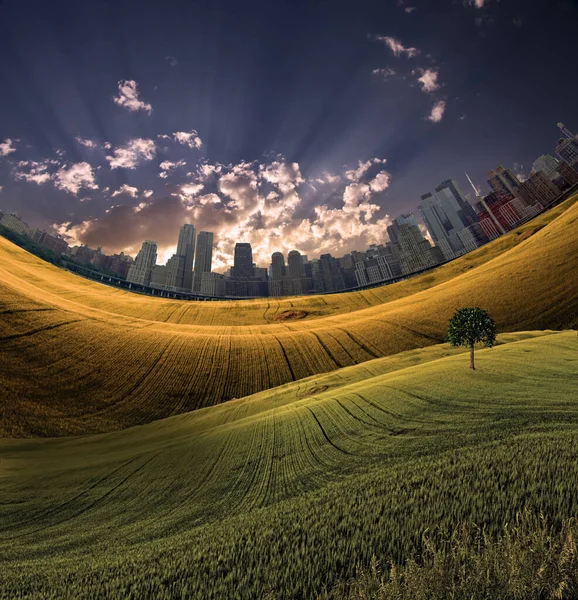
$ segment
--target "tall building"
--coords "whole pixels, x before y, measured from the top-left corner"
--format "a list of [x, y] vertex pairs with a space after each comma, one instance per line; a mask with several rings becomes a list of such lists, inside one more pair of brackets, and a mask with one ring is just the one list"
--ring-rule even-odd
[[571, 139], [567, 138], [560, 139], [556, 148], [556, 152], [560, 158], [569, 164], [573, 169], [578, 163], [578, 140], [575, 138]]
[[402, 224], [399, 229], [398, 235], [400, 251], [400, 261], [403, 274], [407, 274], [427, 268], [439, 263], [443, 258], [439, 249], [432, 247], [429, 241], [424, 238], [418, 226], [407, 224]]
[[153, 267], [155, 266], [157, 257], [157, 245], [155, 242], [147, 240], [143, 242], [141, 249], [137, 255], [134, 263], [129, 269], [127, 276], [127, 281], [137, 284], [148, 286], [150, 282]]
[[213, 240], [213, 233], [202, 231], [198, 233], [196, 244], [196, 251], [194, 265], [194, 275], [193, 290], [197, 292], [201, 292], [202, 274], [211, 272], [212, 264]]
[[280, 252], [275, 252], [272, 254], [271, 271], [271, 280], [276, 281], [281, 281], [285, 273], [285, 260], [284, 255]]
[[231, 276], [235, 278], [249, 278], [253, 276], [253, 267], [252, 248], [250, 243], [236, 243], [234, 253], [234, 264], [231, 271]]
[[305, 269], [304, 265], [303, 258], [300, 252], [296, 250], [291, 250], [288, 255], [288, 271], [293, 280], [305, 278]]
[[387, 233], [390, 241], [394, 243], [398, 243], [398, 237], [399, 227], [404, 224], [409, 224], [418, 227], [417, 221], [412, 213], [406, 213], [400, 215], [392, 220], [391, 225], [387, 227]]
[[515, 196], [521, 200], [527, 207], [537, 206], [541, 209], [551, 203], [560, 196], [561, 191], [544, 172], [538, 171], [532, 175], [529, 179], [518, 187], [515, 192]]
[[17, 215], [13, 214], [3, 214], [0, 220], [0, 224], [9, 229], [13, 231], [22, 235], [27, 235], [29, 231], [29, 227], [27, 223], [20, 219]]
[[193, 275], [192, 270], [195, 251], [196, 233], [194, 226], [191, 224], [184, 224], [180, 229], [176, 253], [171, 257], [167, 263], [166, 286], [168, 290], [190, 292], [192, 289], [192, 281]]
[[560, 122], [560, 123], [557, 124], [559, 128], [566, 138], [568, 138], [574, 140], [578, 139], [578, 137], [569, 130], [564, 124]]
[[491, 170], [488, 174], [488, 183], [494, 192], [505, 194], [513, 194], [515, 189], [522, 183], [511, 170], [507, 169], [502, 166], [498, 166], [495, 170]]
[[532, 174], [539, 172], [544, 173], [548, 179], [553, 180], [557, 179], [560, 175], [558, 171], [558, 167], [559, 161], [550, 155], [546, 154], [541, 156], [533, 162], [532, 169]]
[[226, 291], [226, 284], [224, 275], [218, 273], [208, 272], [203, 272], [201, 276], [200, 294], [207, 296], [224, 296]]
[[458, 184], [455, 180], [452, 179], [443, 181], [440, 185], [435, 188], [436, 195], [442, 206], [447, 205], [451, 206], [464, 226], [469, 226], [478, 222], [476, 212], [466, 198]]

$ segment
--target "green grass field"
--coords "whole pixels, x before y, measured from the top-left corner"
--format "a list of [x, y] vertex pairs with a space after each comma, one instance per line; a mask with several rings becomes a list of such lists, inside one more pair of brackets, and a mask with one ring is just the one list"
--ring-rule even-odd
[[120, 431], [74, 438], [2, 440], [0, 501], [1, 598], [121, 597], [126, 598], [263, 598], [269, 593], [281, 598], [312, 598], [355, 574], [356, 565], [370, 566], [371, 559], [404, 561], [420, 552], [423, 532], [472, 522], [485, 525], [492, 536], [524, 509], [547, 515], [555, 527], [578, 512], [578, 341], [575, 331], [501, 334], [497, 348], [477, 351], [477, 372], [469, 370], [467, 354], [440, 345], [382, 358], [209, 408]]

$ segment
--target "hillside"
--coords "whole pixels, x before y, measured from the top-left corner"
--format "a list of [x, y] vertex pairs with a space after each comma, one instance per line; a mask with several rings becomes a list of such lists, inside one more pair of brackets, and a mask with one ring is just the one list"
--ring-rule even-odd
[[[501, 331], [569, 328], [578, 325], [578, 206], [575, 197], [506, 236], [433, 272], [392, 285], [361, 292], [325, 296], [253, 301], [189, 303], [135, 295], [85, 280], [47, 264], [0, 238], [0, 383], [3, 387], [1, 435], [6, 437], [51, 436], [110, 431], [209, 406], [324, 372], [440, 342], [452, 312], [461, 305], [481, 305], [489, 310]], [[308, 318], [294, 321], [275, 321], [272, 317], [290, 309], [304, 310]]]
[[354, 573], [357, 563], [368, 567], [372, 558], [404, 560], [419, 551], [423, 532], [466, 522], [485, 523], [491, 536], [523, 509], [544, 513], [555, 522], [578, 513], [578, 429], [576, 389], [578, 381], [576, 332], [538, 332], [502, 335], [496, 349], [478, 351], [478, 372], [469, 370], [467, 355], [442, 345], [384, 358], [249, 397], [128, 430], [78, 438], [3, 441], [0, 494], [1, 598], [142, 597], [256, 598], [275, 590], [283, 598], [311, 597]]

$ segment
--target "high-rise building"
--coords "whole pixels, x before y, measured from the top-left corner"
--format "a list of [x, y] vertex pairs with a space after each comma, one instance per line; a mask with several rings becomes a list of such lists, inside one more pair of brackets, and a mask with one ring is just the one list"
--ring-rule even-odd
[[147, 240], [143, 242], [141, 249], [137, 255], [135, 262], [129, 269], [127, 276], [127, 281], [137, 284], [148, 286], [150, 282], [153, 267], [155, 266], [157, 257], [157, 243]]
[[558, 167], [559, 161], [550, 155], [546, 154], [541, 156], [534, 161], [532, 168], [532, 174], [539, 172], [544, 173], [548, 179], [552, 181], [558, 178], [560, 175], [558, 171]]
[[429, 241], [424, 238], [418, 226], [407, 224], [402, 224], [399, 229], [398, 235], [400, 251], [400, 261], [403, 274], [407, 274], [427, 268], [439, 263], [443, 258], [439, 249], [432, 247]]
[[285, 273], [285, 260], [284, 255], [280, 252], [275, 252], [272, 254], [271, 271], [271, 280], [276, 281], [281, 281]]
[[[538, 171], [532, 175], [529, 179], [518, 187], [515, 192], [515, 196], [521, 200], [527, 207], [538, 206], [542, 209], [543, 207], [547, 206], [560, 196], [561, 190], [548, 178], [544, 172]], [[534, 216], [529, 214], [526, 216]]]
[[226, 291], [226, 284], [224, 275], [218, 273], [208, 272], [203, 272], [201, 276], [200, 294], [207, 296], [224, 296]]
[[556, 152], [560, 158], [568, 163], [572, 167], [578, 164], [578, 140], [575, 138], [572, 139], [568, 138], [560, 139], [556, 148]]
[[3, 214], [0, 220], [0, 225], [3, 225], [4, 227], [22, 235], [27, 235], [29, 230], [28, 224], [21, 219], [15, 214]]
[[196, 244], [196, 251], [194, 265], [194, 275], [193, 290], [200, 293], [202, 280], [202, 274], [205, 273], [211, 272], [212, 264], [213, 240], [213, 233], [202, 231], [198, 233]]
[[472, 206], [467, 200], [458, 184], [454, 179], [444, 181], [435, 188], [436, 195], [442, 206], [451, 206], [457, 215], [463, 225], [467, 227], [478, 222], [476, 213]]
[[305, 270], [302, 256], [299, 251], [295, 250], [291, 250], [288, 255], [288, 271], [293, 280], [305, 278]]
[[192, 289], [192, 279], [193, 275], [192, 270], [195, 251], [196, 233], [194, 226], [191, 224], [184, 224], [179, 233], [176, 253], [171, 257], [167, 263], [167, 270], [166, 285], [168, 290], [190, 292]]
[[[398, 242], [398, 237], [399, 227], [404, 224], [408, 224], [418, 226], [416, 219], [412, 213], [406, 213], [400, 215], [393, 219], [391, 225], [387, 227], [386, 231], [391, 242], [396, 243]], [[356, 260], [356, 263], [361, 261]]]
[[253, 267], [252, 248], [250, 243], [236, 243], [234, 253], [234, 264], [231, 271], [231, 276], [235, 278], [249, 278], [253, 276]]
[[488, 183], [493, 191], [504, 194], [513, 194], [515, 189], [522, 183], [511, 170], [507, 169], [502, 166], [498, 166], [495, 170], [491, 170], [488, 174]]
[[561, 131], [566, 137], [567, 138], [575, 140], [578, 139], [578, 137], [567, 128], [563, 123], [560, 122], [556, 125], [558, 125], [558, 127]]

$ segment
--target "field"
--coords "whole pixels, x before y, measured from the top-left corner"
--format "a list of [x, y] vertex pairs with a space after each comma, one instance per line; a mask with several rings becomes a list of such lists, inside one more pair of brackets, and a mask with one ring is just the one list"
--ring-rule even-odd
[[[180, 302], [136, 295], [83, 279], [46, 264], [0, 237], [0, 333], [1, 437], [63, 436], [112, 431], [214, 405], [312, 376], [443, 341], [447, 321], [455, 309], [464, 305], [480, 305], [491, 311], [500, 332], [546, 329], [566, 329], [578, 326], [578, 205], [576, 196], [515, 231], [466, 256], [426, 274], [392, 285], [360, 292], [324, 296], [237, 302]], [[304, 319], [276, 320], [288, 311], [303, 311]]]
[[420, 552], [423, 534], [468, 523], [485, 524], [488, 536], [496, 535], [523, 510], [546, 515], [556, 529], [564, 518], [578, 515], [578, 343], [576, 332], [542, 331], [500, 335], [497, 348], [477, 351], [477, 372], [469, 370], [467, 354], [442, 344], [378, 359], [237, 400], [122, 431], [72, 438], [3, 440], [2, 447], [0, 502], [1, 598], [153, 597], [158, 598], [264, 598], [312, 598], [355, 574], [357, 564], [369, 568], [372, 559], [404, 561]]

